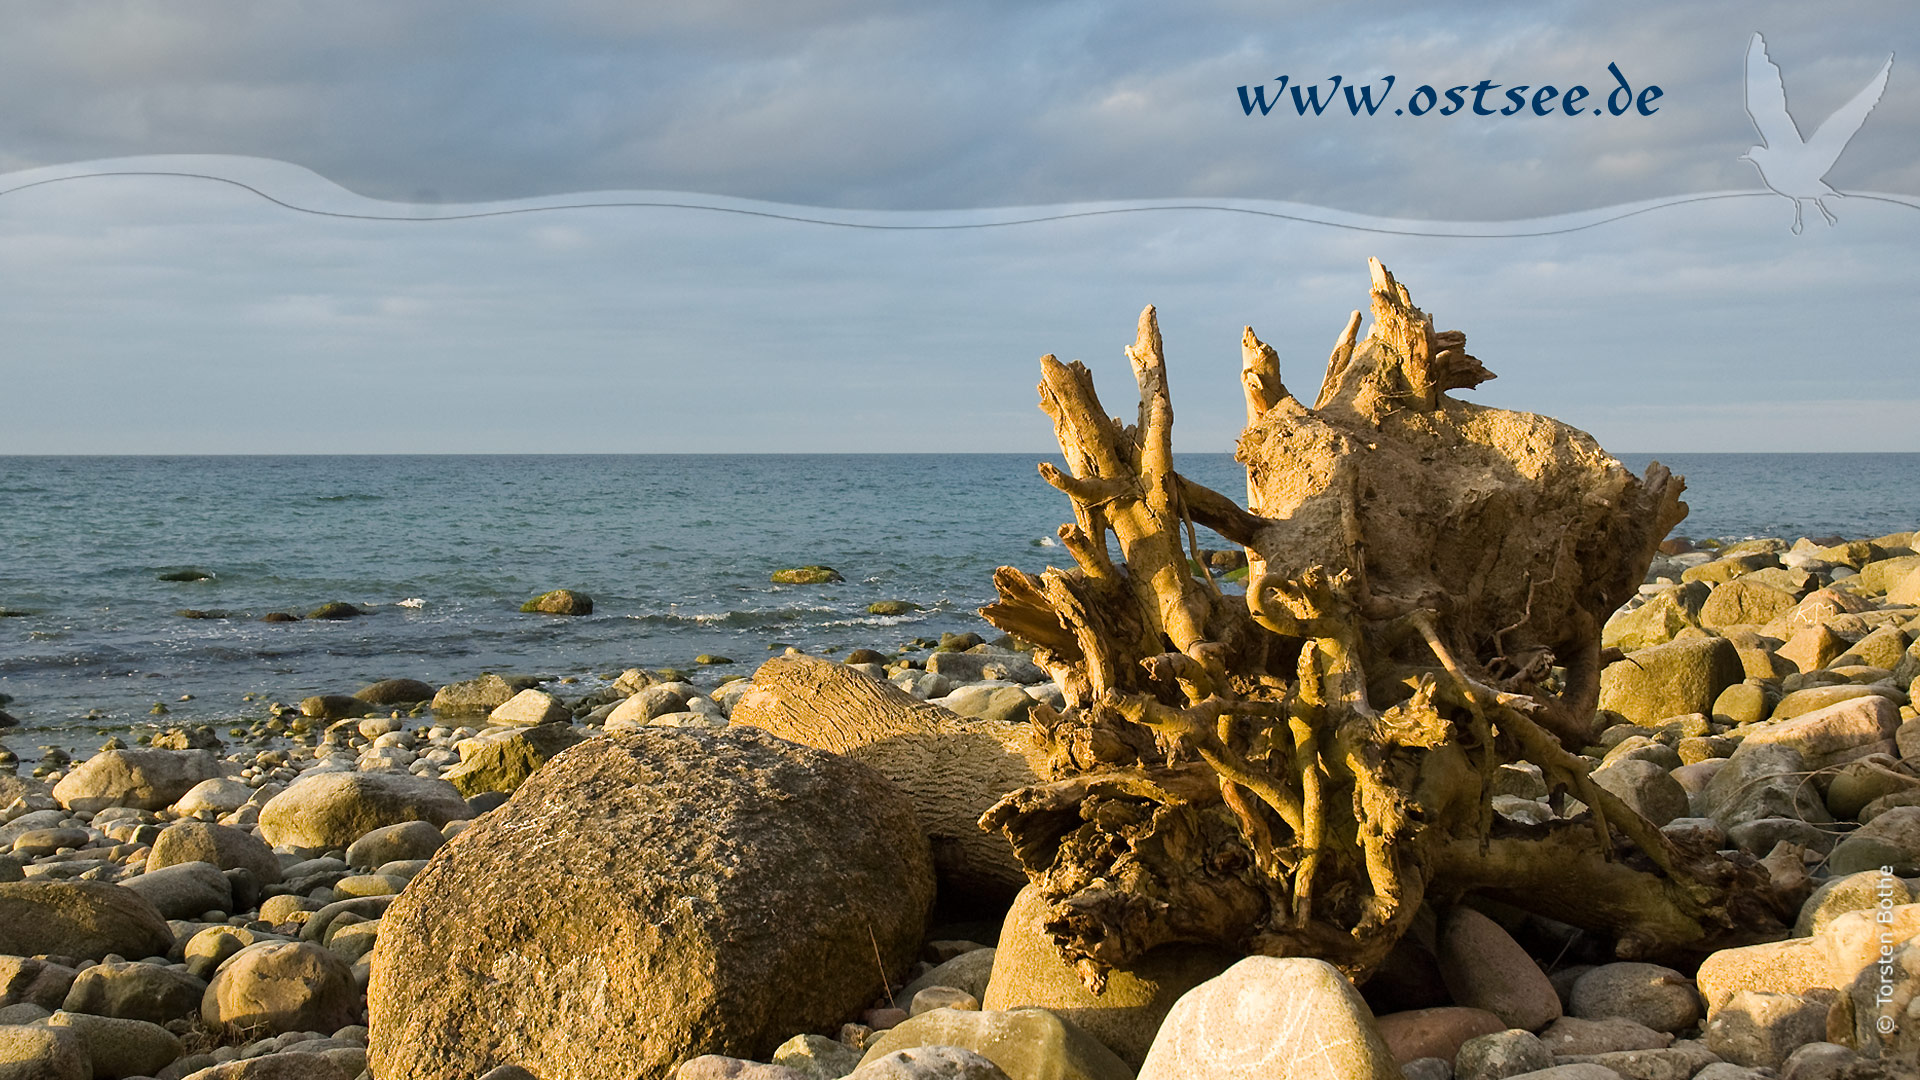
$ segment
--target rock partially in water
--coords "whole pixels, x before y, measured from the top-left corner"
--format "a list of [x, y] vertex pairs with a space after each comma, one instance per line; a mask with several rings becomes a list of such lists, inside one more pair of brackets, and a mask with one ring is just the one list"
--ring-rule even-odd
[[524, 613], [539, 613], [566, 616], [583, 616], [592, 614], [594, 607], [592, 598], [585, 593], [567, 589], [555, 589], [527, 601], [519, 609]]
[[362, 616], [367, 613], [352, 604], [338, 601], [333, 601], [321, 605], [308, 613], [305, 618], [319, 620], [343, 620]]

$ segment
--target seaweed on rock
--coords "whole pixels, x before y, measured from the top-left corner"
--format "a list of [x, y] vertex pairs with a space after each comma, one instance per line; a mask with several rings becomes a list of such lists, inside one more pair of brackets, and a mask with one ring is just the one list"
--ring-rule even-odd
[[[1173, 470], [1170, 391], [1154, 308], [1146, 308], [1129, 350], [1140, 402], [1133, 422], [1108, 417], [1085, 365], [1043, 357], [1039, 394], [1069, 466], [1039, 471], [1072, 501], [1074, 520], [1058, 532], [1075, 565], [1034, 575], [1003, 566], [986, 619], [1027, 640], [1064, 690], [1067, 708], [1032, 712], [1049, 775], [995, 803], [980, 825], [1004, 834], [1051, 907], [1046, 929], [1091, 988], [1159, 944], [1194, 941], [1276, 956], [1321, 956], [1361, 981], [1384, 960], [1424, 904], [1484, 894], [1574, 925], [1613, 933], [1622, 958], [1680, 957], [1779, 935], [1793, 914], [1796, 884], [1748, 856], [1687, 847], [1592, 781], [1580, 748], [1594, 741], [1603, 621], [1636, 591], [1660, 541], [1685, 514], [1682, 480], [1656, 464], [1636, 478], [1585, 433], [1547, 417], [1474, 405], [1449, 396], [1492, 378], [1455, 331], [1439, 331], [1379, 261], [1372, 261], [1372, 326], [1363, 341], [1353, 312], [1311, 407], [1284, 387], [1275, 351], [1245, 330], [1242, 375], [1249, 417], [1236, 454], [1247, 470], [1249, 511]], [[1585, 804], [1576, 816], [1529, 827], [1494, 815], [1492, 777], [1503, 763], [1537, 764], [1557, 797]], [[1224, 592], [1198, 559], [1197, 523], [1245, 547], [1251, 567], [1245, 597]]]

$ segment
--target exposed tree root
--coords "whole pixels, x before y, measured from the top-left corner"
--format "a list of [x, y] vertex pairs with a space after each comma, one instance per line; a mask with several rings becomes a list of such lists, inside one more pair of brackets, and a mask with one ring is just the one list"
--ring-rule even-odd
[[[1035, 710], [1035, 734], [1048, 750], [1048, 781], [1007, 795], [980, 822], [1011, 840], [1022, 866], [1053, 904], [1049, 931], [1089, 984], [1162, 943], [1201, 942], [1275, 955], [1319, 955], [1362, 979], [1388, 955], [1426, 900], [1484, 892], [1576, 925], [1616, 932], [1621, 955], [1664, 957], [1779, 933], [1792, 899], [1756, 861], [1684, 849], [1593, 781], [1578, 750], [1594, 736], [1602, 621], [1637, 589], [1659, 540], [1685, 515], [1681, 481], [1656, 464], [1636, 479], [1585, 434], [1549, 418], [1476, 406], [1447, 396], [1491, 378], [1457, 331], [1439, 331], [1376, 260], [1368, 337], [1356, 312], [1341, 335], [1311, 409], [1286, 391], [1275, 351], [1246, 328], [1241, 373], [1249, 418], [1236, 455], [1248, 470], [1250, 511], [1172, 471], [1171, 403], [1155, 310], [1144, 310], [1129, 355], [1140, 397], [1133, 423], [1108, 417], [1085, 365], [1042, 357], [1041, 406], [1051, 418], [1069, 470], [1040, 465], [1042, 476], [1071, 499], [1075, 519], [1059, 533], [1076, 566], [1033, 575], [1002, 567], [986, 619], [1030, 641], [1067, 695], [1066, 711]], [[1529, 761], [1589, 808], [1580, 819], [1526, 831], [1494, 817], [1491, 782], [1502, 763]], [[1194, 522], [1246, 547], [1251, 571], [1245, 597], [1225, 594], [1198, 561]]]

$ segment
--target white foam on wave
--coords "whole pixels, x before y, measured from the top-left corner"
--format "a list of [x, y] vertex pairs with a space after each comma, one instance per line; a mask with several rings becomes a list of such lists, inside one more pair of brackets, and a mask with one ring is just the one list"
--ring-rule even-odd
[[420, 609], [426, 607], [426, 601], [424, 598], [414, 597], [401, 600], [396, 603], [396, 606], [413, 609]]

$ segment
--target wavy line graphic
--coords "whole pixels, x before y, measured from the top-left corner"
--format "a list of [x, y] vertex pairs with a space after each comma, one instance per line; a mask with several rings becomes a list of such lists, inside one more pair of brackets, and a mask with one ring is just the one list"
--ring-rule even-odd
[[[176, 179], [230, 187], [291, 212], [334, 219], [412, 224], [453, 222], [598, 209], [656, 209], [706, 212], [817, 226], [880, 231], [925, 232], [1000, 229], [1120, 215], [1205, 213], [1243, 215], [1386, 236], [1482, 240], [1544, 237], [1584, 231], [1671, 208], [1721, 201], [1779, 198], [1771, 189], [1706, 192], [1639, 201], [1557, 215], [1500, 222], [1447, 222], [1377, 217], [1310, 205], [1268, 200], [1132, 200], [964, 210], [888, 211], [842, 210], [683, 192], [609, 192], [600, 197], [577, 194], [466, 204], [422, 204], [373, 199], [356, 193], [308, 169], [273, 159], [195, 156], [200, 167], [181, 167], [179, 155], [34, 169], [8, 175], [16, 181], [0, 188], [0, 198], [51, 186], [123, 179]], [[1885, 193], [1847, 193], [1844, 198], [1886, 203], [1920, 210], [1920, 199]], [[308, 188], [303, 195], [274, 188]]]

